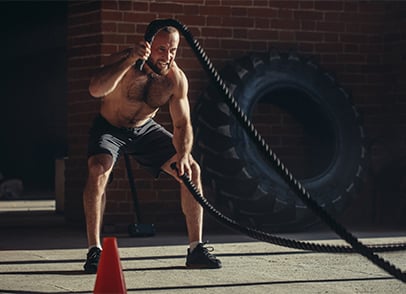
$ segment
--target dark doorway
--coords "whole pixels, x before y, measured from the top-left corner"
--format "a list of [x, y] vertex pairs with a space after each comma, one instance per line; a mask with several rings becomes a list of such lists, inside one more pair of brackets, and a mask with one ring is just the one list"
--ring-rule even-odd
[[66, 63], [67, 8], [66, 1], [56, 1], [52, 2], [0, 2], [0, 29], [2, 37], [2, 43], [0, 55], [1, 69], [1, 89], [0, 120], [1, 138], [0, 171], [5, 179], [17, 178], [22, 180], [24, 187], [23, 198], [31, 197], [35, 198], [54, 197], [55, 159], [63, 157], [67, 154], [66, 129], [66, 98], [67, 94]]

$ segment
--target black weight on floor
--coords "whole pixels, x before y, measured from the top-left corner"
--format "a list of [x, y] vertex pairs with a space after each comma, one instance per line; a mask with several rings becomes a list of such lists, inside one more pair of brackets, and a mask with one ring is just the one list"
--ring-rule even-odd
[[128, 154], [124, 153], [125, 164], [129, 183], [132, 197], [134, 210], [136, 217], [137, 223], [133, 223], [128, 225], [128, 230], [129, 236], [134, 237], [151, 237], [155, 235], [155, 228], [154, 224], [147, 224], [143, 223], [141, 215], [141, 211], [139, 207], [138, 197], [131, 165], [131, 160]]

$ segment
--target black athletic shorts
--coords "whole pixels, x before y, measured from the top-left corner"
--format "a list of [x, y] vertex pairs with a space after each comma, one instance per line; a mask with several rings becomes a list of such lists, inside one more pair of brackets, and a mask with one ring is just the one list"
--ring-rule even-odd
[[94, 120], [89, 132], [88, 151], [88, 157], [98, 154], [111, 154], [115, 164], [121, 153], [125, 152], [133, 156], [138, 162], [141, 165], [151, 172], [155, 177], [159, 176], [161, 166], [171, 158], [176, 152], [172, 142], [172, 134], [152, 119], [149, 120], [142, 126], [134, 128], [119, 128], [112, 125], [102, 116], [98, 115]]

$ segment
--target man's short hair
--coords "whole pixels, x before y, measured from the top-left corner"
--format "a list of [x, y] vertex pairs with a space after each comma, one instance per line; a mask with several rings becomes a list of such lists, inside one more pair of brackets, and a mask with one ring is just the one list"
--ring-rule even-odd
[[179, 32], [175, 27], [171, 26], [166, 26], [164, 27], [158, 31], [163, 31], [169, 33], [178, 33], [179, 35]]

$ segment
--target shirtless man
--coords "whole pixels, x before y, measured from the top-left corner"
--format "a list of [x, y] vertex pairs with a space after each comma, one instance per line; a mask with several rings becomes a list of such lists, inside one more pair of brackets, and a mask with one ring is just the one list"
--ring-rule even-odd
[[[143, 166], [152, 172], [157, 177], [161, 171], [171, 175], [181, 183], [181, 206], [186, 220], [189, 242], [189, 247], [187, 251], [186, 266], [192, 268], [221, 268], [221, 262], [212, 255], [202, 241], [203, 210], [180, 180], [179, 175], [188, 174], [198, 189], [202, 191], [199, 166], [192, 156], [193, 134], [188, 97], [188, 82], [185, 75], [175, 62], [175, 58], [180, 39], [180, 33], [173, 27], [165, 27], [157, 33], [152, 44], [142, 41], [136, 46], [112, 55], [106, 64], [99, 69], [90, 81], [89, 90], [91, 95], [102, 100], [100, 114], [96, 117], [90, 130], [88, 153], [88, 177], [83, 196], [89, 250], [84, 268], [86, 272], [96, 273], [101, 251], [100, 232], [106, 200], [105, 189], [111, 172], [121, 152], [129, 152]], [[169, 110], [173, 125], [173, 135], [153, 120], [159, 108], [169, 102]], [[134, 66], [138, 59], [148, 60], [141, 71]], [[169, 166], [172, 162], [176, 163], [178, 173]]]

